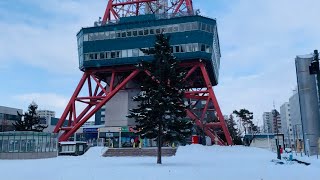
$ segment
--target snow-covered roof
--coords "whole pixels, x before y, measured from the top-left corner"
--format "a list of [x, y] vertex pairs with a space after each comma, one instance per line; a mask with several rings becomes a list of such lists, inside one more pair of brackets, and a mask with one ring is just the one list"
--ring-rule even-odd
[[297, 55], [298, 58], [313, 58], [313, 54], [307, 54], [305, 55]]

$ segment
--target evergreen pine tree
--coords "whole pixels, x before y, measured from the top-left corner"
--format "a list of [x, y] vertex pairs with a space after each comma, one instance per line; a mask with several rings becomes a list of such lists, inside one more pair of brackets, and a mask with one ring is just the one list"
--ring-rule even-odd
[[251, 122], [252, 124], [253, 117], [253, 113], [246, 109], [240, 109], [240, 111], [234, 110], [233, 113], [234, 114], [239, 118], [244, 129], [245, 133], [246, 135], [247, 133], [247, 129], [250, 124]]
[[14, 123], [13, 122], [13, 127], [14, 125], [16, 131], [29, 131], [42, 132], [43, 130], [44, 129], [48, 127], [45, 125], [41, 125], [40, 122], [40, 118], [37, 114], [37, 110], [38, 106], [36, 103], [32, 102], [29, 106], [28, 108], [28, 112], [25, 112], [24, 115], [23, 115], [18, 112], [18, 114], [20, 117], [20, 119]]
[[134, 118], [137, 123], [136, 129], [138, 130], [137, 134], [144, 138], [144, 137], [157, 140], [158, 152], [157, 163], [161, 165], [161, 148], [164, 142], [182, 142], [191, 135], [191, 130], [193, 123], [188, 119], [186, 119], [186, 106], [184, 103], [184, 86], [183, 79], [186, 73], [179, 67], [175, 58], [172, 54], [169, 42], [169, 38], [162, 34], [156, 36], [155, 48], [149, 49], [141, 49], [145, 54], [154, 54], [154, 60], [150, 63], [143, 63], [139, 65], [140, 69], [150, 72], [150, 76], [145, 77], [141, 83], [141, 92], [132, 100], [140, 102], [138, 108], [130, 110], [129, 118]]
[[237, 125], [232, 114], [231, 114], [228, 119], [226, 119], [227, 126], [231, 137], [234, 144], [237, 145], [241, 145], [243, 144], [241, 138], [241, 133], [240, 133], [238, 128], [236, 128]]

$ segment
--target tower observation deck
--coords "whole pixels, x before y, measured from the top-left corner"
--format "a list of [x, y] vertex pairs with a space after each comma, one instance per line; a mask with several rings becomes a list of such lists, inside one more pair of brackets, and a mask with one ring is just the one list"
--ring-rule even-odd
[[[171, 52], [188, 72], [185, 78], [185, 86], [188, 90], [184, 95], [192, 103], [186, 114], [211, 138], [214, 143], [222, 145], [233, 144], [212, 87], [218, 84], [220, 61], [220, 47], [216, 20], [195, 13], [191, 0], [170, 0], [169, 4], [167, 0], [109, 0], [104, 17], [101, 22], [96, 22], [94, 27], [83, 28], [77, 33], [79, 62], [79, 69], [83, 71], [83, 75], [56, 127], [53, 132], [60, 133], [59, 141], [65, 141], [104, 105], [108, 103], [119, 91], [139, 87], [134, 85], [150, 74], [137, 68], [137, 64], [143, 61], [152, 61], [154, 56], [145, 54], [140, 50], [153, 48], [157, 34], [162, 33], [170, 37]], [[79, 106], [86, 107], [78, 113]], [[67, 126], [63, 125], [66, 120], [68, 120]]]
[[142, 61], [153, 61], [153, 55], [146, 55], [139, 49], [153, 48], [156, 34], [164, 33], [170, 37], [170, 41], [172, 52], [177, 59], [182, 62], [198, 61], [200, 59], [205, 62], [212, 84], [216, 85], [218, 80], [220, 61], [220, 52], [219, 43], [216, 20], [197, 15], [186, 15], [177, 17], [167, 14], [150, 14], [146, 15], [134, 16], [120, 18], [117, 22], [95, 27], [82, 28], [77, 36], [78, 40], [79, 58], [79, 68], [83, 71], [95, 68], [128, 65], [135, 65]]

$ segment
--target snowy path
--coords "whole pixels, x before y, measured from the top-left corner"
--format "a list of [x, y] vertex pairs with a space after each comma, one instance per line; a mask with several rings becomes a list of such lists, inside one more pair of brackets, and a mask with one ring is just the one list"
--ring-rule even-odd
[[279, 180], [288, 179], [292, 180], [315, 179], [319, 179], [320, 161], [315, 159], [313, 165], [307, 166], [297, 164], [289, 165], [276, 165], [270, 161], [277, 156], [273, 153], [262, 149], [238, 146], [228, 147], [222, 147], [216, 146], [206, 147], [198, 145], [183, 147], [179, 148], [176, 156], [163, 158], [163, 165], [156, 165], [156, 157], [145, 157], [135, 158], [129, 157], [117, 158], [109, 157], [111, 158], [100, 157], [100, 154], [104, 151], [100, 148], [94, 148], [89, 150], [84, 156], [74, 157], [60, 157], [51, 159], [37, 160], [0, 160], [0, 169], [1, 179], [12, 180], [36, 180], [40, 179], [53, 180], [68, 180], [72, 179], [85, 180], [98, 180], [102, 179], [121, 180], [153, 180], [174, 179], [193, 180], [197, 179], [224, 180]]

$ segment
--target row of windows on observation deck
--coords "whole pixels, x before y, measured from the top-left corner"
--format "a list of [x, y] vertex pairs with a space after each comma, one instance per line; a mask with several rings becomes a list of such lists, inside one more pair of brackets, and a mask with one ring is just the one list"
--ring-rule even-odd
[[[130, 37], [145, 36], [158, 34], [163, 33], [172, 33], [190, 31], [199, 30], [211, 33], [215, 33], [216, 35], [216, 26], [209, 24], [198, 22], [191, 22], [187, 23], [184, 23], [167, 25], [163, 26], [158, 26], [143, 28], [133, 29], [114, 31], [109, 31], [92, 33], [84, 34], [83, 37], [83, 41], [89, 41], [104, 40], [108, 39], [125, 38]], [[82, 39], [80, 39], [79, 43], [81, 43]]]
[[[119, 58], [136, 57], [147, 56], [147, 54], [145, 54], [139, 49], [125, 49], [127, 50], [109, 51], [97, 52], [84, 54], [85, 60], [97, 60], [110, 59]], [[181, 53], [192, 52], [196, 52], [200, 51], [208, 53], [212, 53], [212, 47], [208, 45], [204, 44], [194, 43], [190, 43], [192, 44], [187, 44], [175, 45], [171, 46], [171, 53]], [[141, 48], [144, 49], [154, 49], [152, 48]]]

